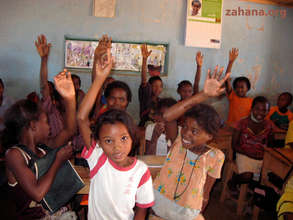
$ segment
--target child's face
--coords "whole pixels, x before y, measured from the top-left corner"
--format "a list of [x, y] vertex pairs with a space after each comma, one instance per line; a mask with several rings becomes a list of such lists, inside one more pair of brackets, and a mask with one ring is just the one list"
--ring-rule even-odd
[[39, 120], [35, 122], [36, 140], [37, 143], [40, 143], [47, 139], [49, 135], [50, 129], [48, 122], [47, 116], [44, 112], [40, 114]]
[[188, 149], [192, 149], [192, 148], [204, 145], [210, 140], [212, 139], [212, 135], [209, 134], [200, 127], [195, 119], [188, 117], [187, 117], [183, 125], [181, 132], [182, 144], [184, 148]]
[[254, 107], [252, 109], [252, 113], [255, 119], [257, 119], [259, 122], [264, 121], [265, 118], [268, 113], [269, 109], [269, 104], [267, 103], [256, 103]]
[[289, 96], [285, 94], [281, 94], [283, 95], [280, 95], [278, 99], [277, 104], [279, 108], [284, 108], [288, 107], [289, 103]]
[[161, 80], [158, 80], [154, 81], [151, 85], [152, 90], [152, 94], [156, 97], [158, 97], [161, 93], [163, 89], [163, 84]]
[[192, 96], [193, 90], [191, 86], [190, 85], [186, 85], [184, 86], [179, 89], [179, 94], [181, 98], [181, 100], [183, 100], [187, 98]]
[[248, 90], [247, 85], [245, 81], [238, 81], [236, 84], [236, 88], [235, 90], [237, 91], [235, 91], [238, 96], [241, 97], [245, 97]]
[[115, 109], [122, 110], [126, 110], [127, 106], [128, 106], [127, 95], [126, 91], [120, 88], [115, 88], [114, 90], [113, 88], [110, 94], [108, 98], [107, 96], [107, 104], [109, 109]]
[[193, 16], [197, 15], [200, 9], [201, 8], [199, 3], [193, 3], [192, 6], [192, 16]]
[[98, 142], [100, 147], [102, 147], [102, 148], [105, 153], [113, 162], [119, 166], [124, 167], [128, 165], [128, 155], [131, 150], [132, 146], [132, 140], [128, 130], [125, 125], [119, 122], [114, 123], [116, 124], [104, 124], [101, 128], [99, 134], [99, 138]]

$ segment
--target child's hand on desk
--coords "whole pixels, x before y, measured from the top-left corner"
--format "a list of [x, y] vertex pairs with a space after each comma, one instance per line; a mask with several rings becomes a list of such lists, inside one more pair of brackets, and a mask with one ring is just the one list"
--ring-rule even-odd
[[223, 86], [225, 82], [230, 76], [231, 73], [227, 73], [224, 78], [220, 80], [221, 76], [223, 72], [224, 68], [222, 67], [218, 73], [218, 66], [215, 67], [213, 74], [211, 74], [211, 70], [209, 68], [207, 75], [207, 77], [204, 84], [204, 88], [203, 90], [204, 94], [211, 97], [215, 97], [220, 95], [225, 92], [225, 88]]
[[200, 66], [201, 67], [203, 63], [203, 56], [199, 50], [196, 55], [196, 60], [197, 66]]
[[234, 62], [237, 58], [239, 53], [239, 49], [235, 48], [232, 48], [229, 52], [229, 62]]
[[47, 43], [47, 40], [45, 36], [43, 35], [39, 35], [37, 41], [35, 41], [35, 45], [38, 52], [41, 58], [47, 58], [49, 54], [51, 45], [50, 43]]
[[150, 55], [152, 52], [152, 50], [148, 51], [147, 46], [146, 44], [142, 44], [141, 47], [141, 52], [144, 59], [147, 59]]
[[64, 69], [64, 71], [59, 73], [59, 74], [54, 77], [54, 80], [56, 89], [60, 95], [64, 98], [66, 98], [70, 99], [71, 98], [75, 98], [75, 91], [72, 79], [71, 78], [71, 73]]
[[58, 151], [56, 155], [56, 159], [57, 159], [62, 163], [67, 160], [71, 158], [73, 154], [73, 148], [71, 142], [69, 143], [64, 147], [63, 147]]

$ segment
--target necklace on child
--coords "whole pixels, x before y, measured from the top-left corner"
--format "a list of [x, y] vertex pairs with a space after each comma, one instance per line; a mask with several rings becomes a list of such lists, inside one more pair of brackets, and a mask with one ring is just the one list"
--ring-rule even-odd
[[183, 191], [181, 193], [177, 194], [177, 192], [180, 180], [182, 173], [186, 158], [187, 154], [188, 149], [187, 151], [186, 149], [186, 151], [182, 165], [177, 181], [177, 183], [173, 197], [174, 200], [176, 200], [184, 194], [188, 187], [190, 183], [194, 170], [196, 164], [199, 158], [203, 153], [199, 154], [194, 161], [194, 162], [190, 176], [187, 184]]

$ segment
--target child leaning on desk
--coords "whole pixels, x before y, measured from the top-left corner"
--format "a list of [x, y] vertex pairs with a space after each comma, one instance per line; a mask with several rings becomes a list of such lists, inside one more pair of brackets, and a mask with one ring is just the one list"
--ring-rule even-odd
[[221, 88], [225, 81], [229, 77], [229, 73], [224, 79], [220, 80], [222, 70], [218, 75], [217, 67], [211, 77], [209, 70], [203, 91], [196, 94], [170, 107], [164, 114], [165, 121], [172, 121], [185, 114], [185, 120], [181, 132], [179, 133], [168, 154], [164, 165], [154, 182], [155, 204], [152, 208], [156, 215], [164, 219], [172, 220], [183, 219], [203, 219], [202, 212], [205, 208], [208, 202], [211, 189], [216, 179], [220, 177], [221, 170], [224, 160], [224, 155], [220, 150], [212, 148], [206, 144], [217, 132], [221, 123], [220, 117], [212, 107], [202, 104], [198, 104], [211, 97], [217, 96], [224, 92], [224, 88]]
[[78, 114], [78, 124], [86, 146], [81, 154], [87, 161], [89, 165], [91, 182], [90, 185], [88, 215], [88, 220], [105, 219], [117, 220], [124, 219], [145, 219], [147, 208], [154, 204], [154, 199], [151, 176], [150, 172], [145, 164], [133, 157], [128, 156], [133, 145], [136, 127], [131, 117], [125, 111], [113, 109], [109, 110], [101, 115], [95, 125], [93, 134], [91, 131], [88, 117], [98, 94], [103, 84], [111, 70], [113, 59], [110, 54], [111, 44], [111, 39], [105, 37], [103, 41], [99, 41], [98, 50], [103, 50], [107, 52], [107, 59], [99, 59], [102, 57], [97, 57], [96, 76], [90, 88], [82, 101]]

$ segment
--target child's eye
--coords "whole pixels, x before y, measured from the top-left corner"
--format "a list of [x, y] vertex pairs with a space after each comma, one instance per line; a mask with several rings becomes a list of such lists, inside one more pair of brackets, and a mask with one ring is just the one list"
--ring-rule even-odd
[[126, 136], [124, 136], [120, 139], [124, 142], [128, 140], [128, 137]]
[[195, 129], [192, 131], [193, 135], [198, 135], [199, 134], [199, 130], [197, 129]]
[[111, 144], [112, 142], [112, 140], [110, 139], [106, 139], [103, 141], [107, 144]]

